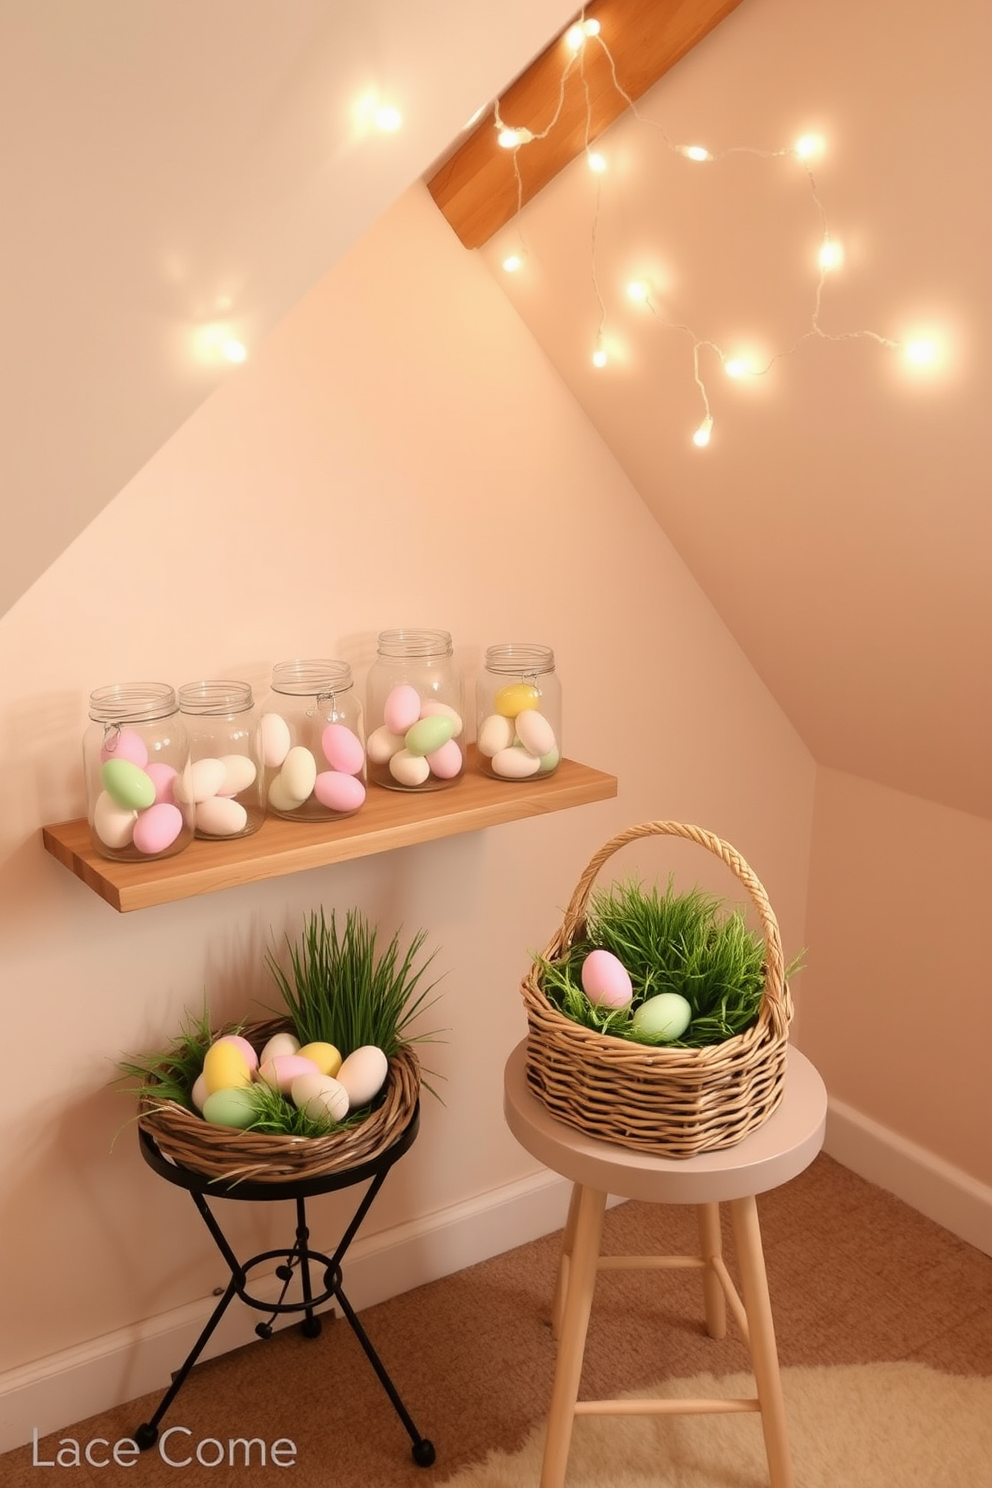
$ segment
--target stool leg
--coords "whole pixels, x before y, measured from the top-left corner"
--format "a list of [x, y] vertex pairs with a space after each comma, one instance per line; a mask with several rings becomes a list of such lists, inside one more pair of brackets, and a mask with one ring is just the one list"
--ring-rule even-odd
[[753, 1195], [731, 1201], [731, 1212], [746, 1313], [749, 1327], [751, 1356], [761, 1414], [771, 1488], [795, 1488], [786, 1426], [784, 1403], [756, 1202]]
[[578, 1184], [578, 1195], [572, 1250], [570, 1259], [559, 1346], [548, 1416], [547, 1435], [539, 1488], [563, 1488], [590, 1313], [596, 1277], [606, 1199], [606, 1194]]
[[723, 1339], [726, 1334], [726, 1298], [719, 1278], [711, 1263], [722, 1254], [722, 1239], [720, 1209], [718, 1202], [697, 1205], [697, 1215], [701, 1256], [706, 1264], [703, 1274], [704, 1309], [708, 1334], [712, 1339]]
[[562, 1239], [555, 1290], [551, 1310], [551, 1327], [552, 1337], [556, 1342], [560, 1337], [562, 1318], [568, 1283], [568, 1278], [578, 1212], [580, 1185], [574, 1183], [571, 1190], [567, 1216]]

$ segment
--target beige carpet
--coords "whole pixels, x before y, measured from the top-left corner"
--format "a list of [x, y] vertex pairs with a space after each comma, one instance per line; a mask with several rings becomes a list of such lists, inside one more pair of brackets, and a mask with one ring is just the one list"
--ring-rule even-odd
[[[797, 1488], [989, 1488], [992, 1483], [992, 1379], [948, 1376], [917, 1363], [877, 1363], [851, 1366], [786, 1368], [782, 1377]], [[574, 1426], [565, 1488], [767, 1488], [768, 1478], [759, 1417], [755, 1415], [672, 1417], [580, 1417]], [[538, 1488], [545, 1431], [539, 1426], [516, 1453], [494, 1452], [484, 1464], [464, 1470], [443, 1482], [443, 1488]], [[753, 1380], [746, 1373], [715, 1379], [705, 1373], [686, 1380], [668, 1382], [663, 1392], [672, 1395], [753, 1395]]]

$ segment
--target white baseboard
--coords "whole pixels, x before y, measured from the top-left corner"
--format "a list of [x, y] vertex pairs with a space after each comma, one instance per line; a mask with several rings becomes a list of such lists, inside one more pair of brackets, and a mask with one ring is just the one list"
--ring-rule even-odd
[[[153, 1391], [163, 1390], [195, 1341], [218, 1299], [210, 1296], [0, 1374], [0, 1453], [31, 1442], [35, 1427], [40, 1438]], [[542, 1171], [436, 1213], [355, 1241], [344, 1262], [344, 1283], [349, 1302], [358, 1311], [551, 1232], [564, 1224], [570, 1185], [556, 1175]], [[265, 1316], [235, 1301], [200, 1356], [205, 1360], [255, 1340], [254, 1327]], [[251, 1295], [276, 1301], [281, 1283], [274, 1277], [252, 1272]], [[332, 1253], [337, 1239], [313, 1234], [312, 1248]]]
[[890, 1192], [984, 1253], [992, 1255], [992, 1188], [924, 1148], [912, 1142], [838, 1100], [830, 1098], [824, 1151], [860, 1176]]

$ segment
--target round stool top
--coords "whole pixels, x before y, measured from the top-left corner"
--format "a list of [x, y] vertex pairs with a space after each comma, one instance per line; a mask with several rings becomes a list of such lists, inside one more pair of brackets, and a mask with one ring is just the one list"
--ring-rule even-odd
[[788, 1047], [783, 1101], [771, 1117], [736, 1145], [688, 1158], [665, 1158], [597, 1139], [560, 1121], [536, 1098], [526, 1082], [526, 1038], [512, 1051], [504, 1071], [504, 1115], [514, 1138], [546, 1167], [570, 1180], [621, 1197], [666, 1203], [694, 1204], [727, 1201], [768, 1191], [796, 1176], [812, 1162], [823, 1145], [827, 1102], [824, 1084], [815, 1067], [796, 1048]]

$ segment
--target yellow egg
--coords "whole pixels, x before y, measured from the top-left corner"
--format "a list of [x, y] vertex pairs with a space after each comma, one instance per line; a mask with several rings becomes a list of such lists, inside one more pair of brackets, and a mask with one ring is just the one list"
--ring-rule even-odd
[[298, 1051], [299, 1056], [309, 1059], [315, 1064], [322, 1075], [334, 1077], [342, 1064], [342, 1056], [336, 1047], [329, 1043], [320, 1041], [316, 1041], [301, 1047]]
[[204, 1058], [203, 1077], [208, 1094], [212, 1094], [219, 1090], [247, 1086], [253, 1082], [247, 1059], [236, 1044], [219, 1040], [209, 1047]]
[[516, 718], [519, 713], [526, 709], [532, 709], [538, 706], [541, 694], [537, 687], [529, 683], [516, 683], [505, 686], [498, 691], [494, 700], [494, 711], [499, 715], [510, 718]]

